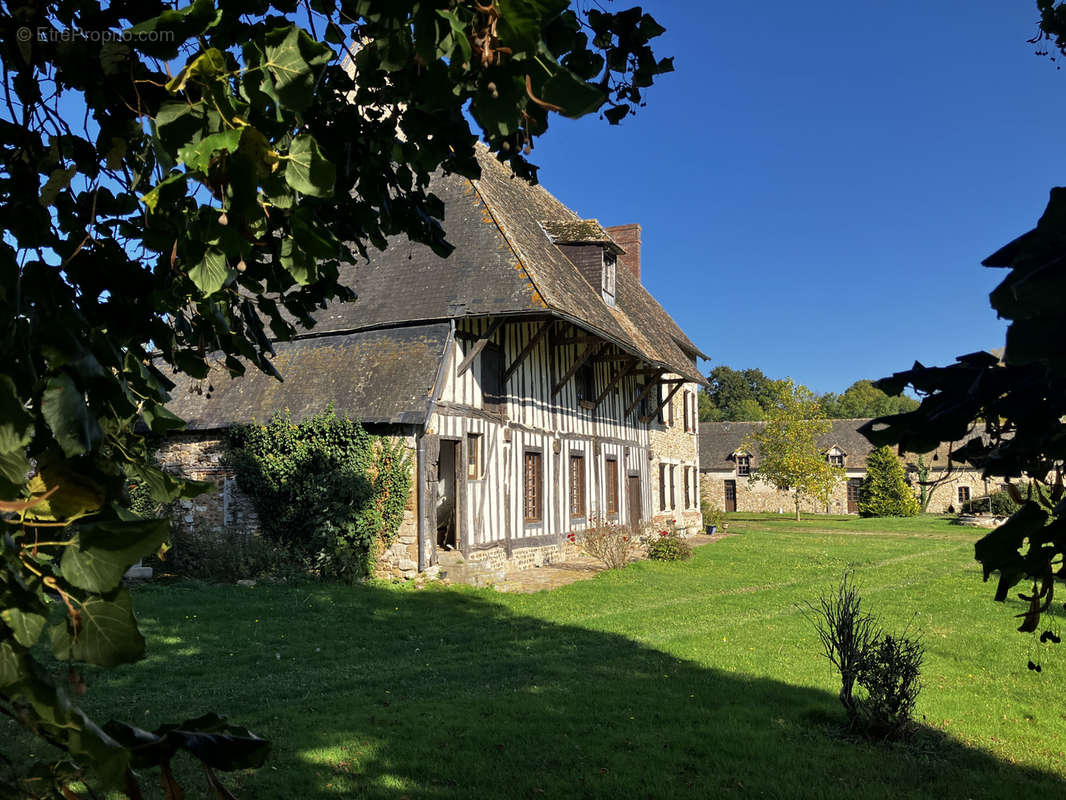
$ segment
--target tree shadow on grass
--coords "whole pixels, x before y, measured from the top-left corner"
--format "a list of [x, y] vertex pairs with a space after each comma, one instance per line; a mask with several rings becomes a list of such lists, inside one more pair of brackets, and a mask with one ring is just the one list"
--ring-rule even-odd
[[[91, 697], [110, 713], [147, 727], [217, 709], [276, 743], [268, 767], [229, 779], [239, 796], [251, 798], [312, 798], [340, 796], [494, 798], [585, 797], [868, 797], [933, 796], [949, 798], [1063, 796], [1066, 786], [1057, 776], [1015, 767], [926, 728], [912, 745], [889, 747], [848, 740], [837, 734], [842, 717], [836, 697], [826, 692], [702, 667], [621, 637], [514, 614], [487, 594], [452, 590], [401, 591], [375, 587], [205, 587], [187, 584], [138, 591], [137, 603], [150, 644], [150, 657], [140, 664], [95, 676]], [[198, 778], [189, 775], [190, 798], [199, 790]]]

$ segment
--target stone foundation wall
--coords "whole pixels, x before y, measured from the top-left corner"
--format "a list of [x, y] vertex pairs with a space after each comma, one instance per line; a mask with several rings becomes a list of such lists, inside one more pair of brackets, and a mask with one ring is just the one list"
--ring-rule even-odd
[[522, 547], [514, 549], [508, 559], [505, 549], [499, 546], [475, 551], [463, 558], [466, 562], [485, 566], [486, 568], [496, 571], [507, 569], [515, 569], [522, 570], [540, 567], [577, 558], [582, 555], [580, 548], [574, 543], [565, 539], [561, 545], [553, 544], [531, 547]]

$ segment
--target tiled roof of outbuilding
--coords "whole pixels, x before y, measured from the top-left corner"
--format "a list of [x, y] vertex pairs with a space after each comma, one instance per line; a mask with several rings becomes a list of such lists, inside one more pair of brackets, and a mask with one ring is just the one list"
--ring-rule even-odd
[[189, 431], [221, 429], [233, 423], [264, 422], [276, 411], [288, 409], [295, 421], [323, 411], [331, 401], [337, 414], [368, 423], [424, 424], [451, 327], [448, 323], [404, 327], [277, 343], [274, 365], [284, 378], [283, 383], [252, 368], [240, 379], [231, 379], [223, 365], [214, 366], [208, 378], [199, 382], [181, 374], [168, 408], [187, 421]]
[[[729, 471], [735, 468], [735, 462], [731, 457], [741, 446], [746, 438], [763, 427], [765, 422], [701, 422], [699, 431], [700, 471]], [[832, 430], [818, 437], [818, 445], [824, 453], [836, 446], [846, 453], [845, 468], [865, 469], [867, 457], [874, 448], [871, 444], [858, 430], [869, 418], [832, 420]], [[931, 466], [946, 466], [950, 444], [944, 443], [925, 457]], [[751, 466], [754, 470], [758, 465], [758, 453], [754, 451], [751, 455]], [[911, 462], [917, 457], [913, 454], [906, 454], [906, 461]]]

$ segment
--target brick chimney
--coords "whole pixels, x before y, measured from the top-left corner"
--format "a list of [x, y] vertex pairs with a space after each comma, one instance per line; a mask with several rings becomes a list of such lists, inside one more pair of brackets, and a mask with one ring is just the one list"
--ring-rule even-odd
[[604, 228], [608, 233], [623, 250], [627, 251], [618, 257], [620, 264], [629, 270], [640, 282], [641, 278], [641, 227], [639, 223], [632, 223]]

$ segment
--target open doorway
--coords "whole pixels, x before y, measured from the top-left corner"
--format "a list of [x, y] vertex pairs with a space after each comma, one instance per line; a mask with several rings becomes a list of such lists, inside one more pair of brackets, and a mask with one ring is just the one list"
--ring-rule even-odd
[[437, 524], [436, 539], [438, 549], [445, 551], [459, 550], [461, 541], [458, 525], [459, 514], [458, 509], [458, 441], [441, 439], [439, 453], [436, 519]]

